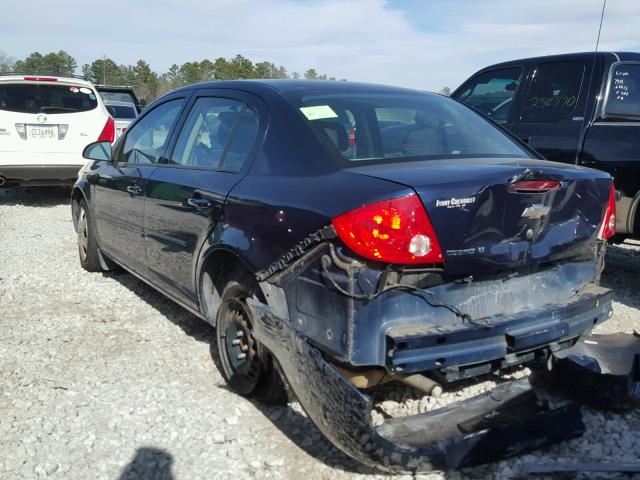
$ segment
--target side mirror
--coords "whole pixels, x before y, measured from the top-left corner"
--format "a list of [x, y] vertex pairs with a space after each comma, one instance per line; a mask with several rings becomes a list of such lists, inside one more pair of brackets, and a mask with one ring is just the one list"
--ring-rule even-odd
[[82, 154], [85, 159], [100, 161], [110, 161], [112, 156], [112, 148], [109, 142], [101, 141], [103, 142], [94, 142], [90, 144], [85, 147]]

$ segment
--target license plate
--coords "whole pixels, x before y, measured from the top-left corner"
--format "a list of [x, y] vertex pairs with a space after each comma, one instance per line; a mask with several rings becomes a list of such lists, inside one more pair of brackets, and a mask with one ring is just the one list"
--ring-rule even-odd
[[38, 139], [58, 139], [58, 125], [29, 125], [28, 130], [28, 137]]

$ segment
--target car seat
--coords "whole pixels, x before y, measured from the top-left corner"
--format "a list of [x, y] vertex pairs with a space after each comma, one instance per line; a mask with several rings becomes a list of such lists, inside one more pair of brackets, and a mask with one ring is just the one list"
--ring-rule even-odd
[[444, 132], [439, 126], [439, 121], [438, 116], [434, 113], [423, 111], [417, 111], [414, 118], [416, 122], [410, 126], [402, 144], [402, 150], [404, 154], [410, 156], [439, 155], [446, 154], [446, 140]]

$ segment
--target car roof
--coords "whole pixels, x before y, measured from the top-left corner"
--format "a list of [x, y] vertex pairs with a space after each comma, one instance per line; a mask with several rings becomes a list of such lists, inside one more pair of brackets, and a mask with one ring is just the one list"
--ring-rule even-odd
[[550, 62], [593, 59], [594, 54], [605, 55], [609, 56], [614, 60], [640, 60], [640, 53], [636, 52], [623, 52], [601, 51], [599, 52], [580, 52], [550, 55], [524, 58], [511, 60], [490, 65], [481, 69], [484, 70], [510, 66], [516, 64], [527, 63]]
[[428, 93], [423, 91], [399, 87], [384, 85], [367, 83], [325, 80], [296, 80], [274, 79], [253, 79], [251, 80], [226, 80], [205, 82], [193, 84], [180, 88], [175, 92], [196, 89], [204, 89], [208, 88], [217, 89], [221, 89], [225, 88], [242, 90], [257, 93], [261, 91], [268, 90], [275, 91], [283, 93], [288, 92], [306, 92], [315, 93], [319, 91], [330, 93], [346, 92], [407, 93]]
[[[59, 83], [69, 85], [73, 85], [94, 88], [92, 83], [82, 78], [56, 75], [42, 74], [0, 74], [0, 82], [3, 83], [37, 84], [54, 84]], [[48, 81], [28, 80], [24, 78], [53, 78], [58, 79], [54, 82]]]

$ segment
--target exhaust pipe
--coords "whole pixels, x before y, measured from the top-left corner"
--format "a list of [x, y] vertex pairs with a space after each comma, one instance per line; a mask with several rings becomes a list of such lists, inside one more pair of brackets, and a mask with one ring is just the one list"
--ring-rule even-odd
[[345, 378], [352, 382], [358, 389], [366, 389], [392, 381], [399, 381], [416, 389], [434, 397], [440, 397], [443, 392], [442, 386], [437, 382], [423, 375], [419, 374], [404, 375], [400, 374], [389, 374], [386, 370], [378, 368], [374, 368], [358, 371], [349, 370], [340, 366], [334, 365], [337, 371]]

